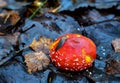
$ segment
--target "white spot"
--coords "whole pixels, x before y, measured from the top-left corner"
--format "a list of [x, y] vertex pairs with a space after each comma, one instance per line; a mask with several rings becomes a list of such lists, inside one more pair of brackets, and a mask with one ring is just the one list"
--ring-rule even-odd
[[56, 64], [60, 67], [61, 66], [60, 63], [58, 63]]
[[65, 63], [66, 66], [70, 65], [66, 63]]
[[79, 61], [79, 59], [77, 58], [73, 61]]
[[83, 65], [85, 62], [85, 60], [82, 60]]
[[58, 58], [58, 56], [54, 56], [57, 58]]
[[92, 72], [89, 72], [90, 75], [92, 75]]
[[70, 70], [67, 68], [65, 68], [65, 70]]
[[75, 65], [75, 63], [72, 64]]
[[54, 52], [53, 50], [52, 54], [56, 53]]
[[89, 72], [88, 68], [86, 71], [87, 72]]
[[71, 69], [69, 70], [73, 71], [75, 70]]
[[100, 57], [100, 59], [103, 59], [103, 57]]
[[59, 60], [62, 61], [61, 57]]
[[104, 51], [103, 54], [104, 55], [105, 55]]
[[102, 50], [105, 51], [105, 49]]
[[80, 31], [80, 28], [77, 28], [78, 31]]
[[79, 65], [79, 63], [76, 63], [76, 65]]
[[67, 58], [64, 59], [67, 60]]
[[83, 68], [79, 69], [82, 70], [83, 70]]

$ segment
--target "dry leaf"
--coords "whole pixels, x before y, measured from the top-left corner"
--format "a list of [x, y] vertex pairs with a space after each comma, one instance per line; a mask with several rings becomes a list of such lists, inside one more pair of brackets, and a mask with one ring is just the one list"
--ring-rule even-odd
[[13, 25], [15, 25], [20, 19], [19, 13], [16, 11], [2, 11], [4, 12], [0, 13], [0, 17], [3, 18], [4, 18], [4, 24], [8, 22], [7, 21], [11, 20], [10, 21], [10, 23]]
[[35, 38], [30, 45], [30, 46], [33, 50], [37, 52], [42, 51], [46, 54], [49, 54], [49, 49], [50, 45], [52, 42], [52, 40], [48, 38], [42, 37], [40, 37], [38, 42]]
[[50, 59], [41, 51], [39, 52], [29, 53], [25, 55], [25, 61], [28, 68], [28, 72], [30, 73], [40, 70], [42, 70], [48, 66], [50, 62]]
[[120, 65], [120, 60], [111, 60], [109, 66], [106, 67], [106, 70], [107, 74], [111, 75], [112, 74], [116, 74], [120, 73], [120, 67], [119, 63]]
[[120, 38], [118, 38], [114, 40], [113, 39], [112, 44], [115, 50], [115, 52], [120, 52]]
[[10, 16], [10, 18], [12, 25], [15, 25], [20, 19], [19, 13], [17, 12], [13, 12]]
[[4, 36], [12, 45], [18, 45], [18, 38], [20, 34], [19, 32], [16, 32], [12, 34], [8, 34]]

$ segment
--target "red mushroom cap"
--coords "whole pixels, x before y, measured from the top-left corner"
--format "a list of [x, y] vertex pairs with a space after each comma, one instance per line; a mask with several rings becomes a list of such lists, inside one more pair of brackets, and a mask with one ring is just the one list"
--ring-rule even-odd
[[79, 34], [65, 34], [65, 35], [58, 37], [52, 44], [50, 48], [50, 57], [54, 65], [63, 70], [76, 71], [80, 71], [89, 67], [91, 67], [93, 62], [96, 58], [96, 46], [92, 40], [86, 37]]

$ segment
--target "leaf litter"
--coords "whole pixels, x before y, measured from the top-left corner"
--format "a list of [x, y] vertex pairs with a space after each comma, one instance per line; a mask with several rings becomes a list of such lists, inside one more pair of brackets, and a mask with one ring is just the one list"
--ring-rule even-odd
[[[92, 82], [89, 80], [92, 80], [95, 82], [115, 82], [120, 81], [119, 79], [117, 79], [120, 75], [115, 75], [120, 73], [119, 72], [119, 63], [119, 52], [117, 55], [115, 52], [115, 55], [109, 63], [110, 64], [108, 64], [104, 61], [108, 59], [113, 55], [114, 55], [114, 51], [111, 45], [112, 40], [113, 40], [120, 37], [119, 32], [119, 20], [113, 20], [118, 16], [119, 18], [119, 9], [115, 9], [119, 4], [119, 0], [104, 0], [100, 1], [96, 0], [90, 0], [86, 1], [91, 3], [87, 3], [87, 5], [83, 3], [79, 4], [76, 4], [81, 1], [83, 0], [72, 0], [72, 5], [70, 8], [70, 4], [64, 5], [58, 5], [62, 3], [60, 3], [55, 6], [54, 5], [53, 11], [55, 8], [55, 13], [57, 13], [56, 10], [63, 11], [70, 11], [72, 10], [73, 17], [67, 16], [69, 15], [65, 13], [61, 14], [59, 11], [59, 15], [47, 13], [46, 15], [46, 10], [40, 17], [36, 16], [37, 20], [33, 19], [34, 20], [29, 20], [25, 18], [21, 19], [25, 19], [26, 23], [22, 22], [21, 27], [17, 26], [21, 29], [25, 28], [25, 29], [34, 24], [35, 26], [32, 28], [24, 32], [21, 32], [18, 39], [19, 41], [19, 46], [22, 44], [24, 46], [28, 45], [28, 47], [32, 41], [32, 43], [33, 43], [32, 47], [32, 52], [31, 49], [23, 50], [19, 57], [28, 55], [30, 57], [34, 57], [25, 59], [26, 60], [26, 64], [29, 73], [35, 72], [35, 74], [27, 74], [24, 70], [23, 64], [16, 62], [13, 64], [14, 61], [17, 56], [10, 61], [6, 66], [1, 66], [0, 71], [0, 82], [11, 82], [16, 81], [17, 83], [18, 79], [21, 83], [28, 82], [34, 82], [39, 83], [41, 80], [41, 82], [45, 82], [49, 81], [47, 79], [51, 78], [51, 82], [55, 83], [58, 82], [58, 79], [60, 80], [59, 82]], [[36, 72], [36, 71], [44, 70], [44, 65], [43, 67], [44, 58], [40, 55], [44, 55], [48, 57], [48, 50], [46, 50], [48, 46], [45, 47], [45, 50], [41, 44], [47, 45], [43, 43], [38, 43], [40, 38], [38, 37], [43, 36], [53, 39], [53, 40], [59, 36], [66, 33], [79, 33], [81, 34], [85, 32], [81, 31], [83, 32], [80, 31], [83, 30], [86, 32], [86, 36], [90, 37], [97, 45], [97, 54], [98, 56], [95, 65], [96, 68], [93, 67], [90, 71], [92, 70], [93, 71], [90, 75], [86, 75], [85, 71], [76, 73], [80, 75], [76, 75], [75, 79], [71, 77], [73, 79], [72, 80], [62, 74], [65, 71], [60, 71], [50, 65], [52, 67], [51, 69], [47, 68], [49, 60], [46, 64], [47, 65], [45, 71], [39, 72]], [[11, 18], [6, 18], [7, 16], [8, 15], [1, 17], [3, 19], [1, 23], [2, 27], [0, 32], [1, 34], [6, 36], [3, 32], [9, 33], [6, 30], [5, 32], [6, 28], [9, 32], [10, 26], [13, 30], [14, 29], [16, 24], [17, 24], [22, 20], [12, 22], [10, 19]], [[91, 26], [87, 25], [83, 25], [83, 21], [88, 24], [89, 20], [91, 21]], [[73, 20], [74, 15], [76, 18], [76, 13], [80, 20], [82, 19], [82, 21], [79, 21], [75, 18], [75, 20]], [[7, 54], [7, 56], [12, 55], [10, 54], [15, 55], [12, 53], [8, 53], [12, 51], [5, 51]], [[102, 10], [104, 10], [106, 14], [101, 14]], [[55, 28], [61, 28], [60, 32]], [[9, 40], [4, 39], [9, 42], [11, 48], [11, 44]], [[78, 10], [82, 12], [74, 12], [74, 11]], [[29, 12], [23, 12], [21, 13], [27, 14]], [[42, 10], [41, 10], [37, 12], [44, 11], [44, 7]], [[105, 68], [106, 64], [108, 65], [105, 71]], [[2, 23], [6, 22], [5, 26], [3, 26], [4, 24]], [[21, 42], [20, 38], [24, 38]], [[35, 46], [34, 45], [33, 41], [36, 42]], [[25, 51], [28, 54], [24, 55]], [[15, 16], [15, 20], [17, 18], [16, 14]], [[17, 45], [14, 43], [12, 43], [12, 45]], [[24, 8], [25, 11], [25, 7], [21, 10], [23, 11]], [[86, 14], [84, 13], [88, 13], [86, 16], [84, 15]], [[13, 73], [16, 73], [16, 75], [13, 75]], [[89, 79], [85, 77], [89, 76]], [[17, 70], [14, 72], [13, 69]], [[82, 73], [84, 76], [81, 77]], [[83, 9], [84, 11], [81, 11], [81, 9]], [[105, 22], [107, 21], [105, 20], [111, 20], [109, 21]], [[29, 77], [32, 75], [34, 77]], [[41, 79], [36, 79], [39, 77]], [[94, 4], [95, 5], [90, 5], [90, 4]], [[14, 79], [9, 79], [9, 78], [13, 78]], [[30, 81], [27, 79], [30, 78]], [[7, 6], [7, 8], [11, 8], [9, 7]], [[88, 10], [90, 11], [86, 10], [86, 9], [90, 9]], [[3, 45], [6, 43], [2, 43]], [[112, 13], [108, 12], [111, 11]], [[79, 17], [84, 16], [81, 18]], [[16, 52], [16, 49], [11, 50], [15, 50]], [[11, 22], [8, 22], [10, 20]], [[40, 46], [36, 47], [38, 45]], [[6, 58], [6, 56], [3, 57]], [[57, 1], [59, 0], [54, 0]], [[115, 48], [117, 47], [116, 45]]]
[[38, 41], [35, 39], [33, 39], [32, 44], [31, 42], [30, 47], [36, 52], [31, 53], [27, 53], [24, 57], [25, 57], [25, 64], [26, 62], [28, 72], [31, 73], [33, 72], [42, 70], [48, 66], [50, 62], [50, 58], [48, 57], [49, 53], [49, 49], [52, 42], [53, 41], [49, 38], [43, 37], [42, 36], [38, 38], [40, 39]]
[[35, 52], [26, 54], [25, 57], [25, 61], [28, 68], [29, 69], [27, 69], [29, 73], [30, 73], [42, 70], [48, 66], [50, 62], [50, 60], [47, 56], [46, 54], [41, 51], [37, 52]]

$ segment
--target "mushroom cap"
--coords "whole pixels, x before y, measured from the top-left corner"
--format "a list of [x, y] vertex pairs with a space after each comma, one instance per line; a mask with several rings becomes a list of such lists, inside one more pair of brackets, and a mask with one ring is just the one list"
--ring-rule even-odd
[[[79, 34], [65, 34], [65, 35], [58, 37], [52, 44], [50, 48], [50, 56], [53, 63], [56, 66], [61, 69], [64, 70], [76, 71], [80, 71], [89, 67], [91, 67], [93, 62], [96, 58], [96, 46], [92, 40], [86, 37]], [[59, 49], [56, 50], [56, 49], [59, 44], [60, 41], [61, 43], [61, 39], [64, 37], [66, 37], [66, 39], [59, 48]]]

